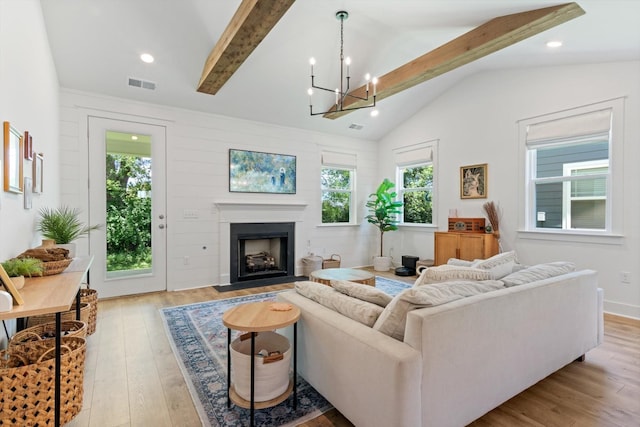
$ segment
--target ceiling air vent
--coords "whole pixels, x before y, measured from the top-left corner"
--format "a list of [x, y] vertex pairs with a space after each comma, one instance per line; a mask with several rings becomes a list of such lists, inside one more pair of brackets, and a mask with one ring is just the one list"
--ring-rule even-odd
[[359, 130], [363, 129], [364, 125], [353, 123], [349, 125], [349, 129]]
[[128, 85], [134, 87], [142, 88], [151, 90], [155, 90], [157, 84], [153, 82], [135, 78], [128, 77]]

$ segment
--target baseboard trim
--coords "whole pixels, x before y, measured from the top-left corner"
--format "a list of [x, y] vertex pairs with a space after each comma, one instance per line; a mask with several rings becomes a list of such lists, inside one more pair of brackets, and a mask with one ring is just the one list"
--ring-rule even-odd
[[604, 320], [606, 321], [610, 321], [620, 323], [628, 324], [634, 326], [640, 326], [640, 319], [638, 319], [617, 314], [609, 313], [604, 312]]

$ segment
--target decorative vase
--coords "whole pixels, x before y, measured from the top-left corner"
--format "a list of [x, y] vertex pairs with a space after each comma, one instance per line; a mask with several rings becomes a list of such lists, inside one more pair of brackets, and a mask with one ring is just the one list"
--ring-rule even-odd
[[45, 248], [54, 247], [55, 245], [55, 240], [51, 239], [42, 239], [42, 243], [40, 247], [41, 248]]
[[376, 256], [374, 257], [373, 258], [373, 262], [374, 270], [377, 271], [388, 271], [391, 267], [391, 261], [392, 261], [391, 257], [385, 256]]

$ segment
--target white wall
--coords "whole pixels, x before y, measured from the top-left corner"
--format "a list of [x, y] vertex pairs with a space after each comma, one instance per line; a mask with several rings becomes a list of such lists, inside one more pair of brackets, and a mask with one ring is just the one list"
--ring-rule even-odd
[[[85, 209], [88, 205], [86, 190], [87, 175], [86, 160], [88, 156], [87, 115], [93, 115], [166, 125], [167, 129], [167, 189], [168, 289], [172, 290], [223, 283], [228, 275], [228, 266], [220, 265], [227, 242], [221, 242], [220, 228], [228, 225], [228, 220], [220, 214], [216, 202], [307, 204], [296, 223], [296, 256], [298, 272], [302, 272], [300, 259], [307, 254], [307, 245], [316, 253], [327, 257], [333, 253], [341, 254], [344, 266], [368, 265], [376, 247], [369, 241], [375, 238], [375, 232], [366, 221], [362, 226], [318, 226], [321, 221], [319, 184], [321, 153], [323, 149], [357, 154], [357, 176], [359, 217], [363, 219], [366, 196], [373, 191], [377, 165], [377, 150], [374, 142], [298, 130], [197, 112], [165, 107], [67, 90], [60, 93], [62, 188], [62, 200], [67, 204]], [[297, 195], [228, 193], [228, 148], [243, 149], [293, 155], [297, 156]], [[198, 211], [198, 219], [184, 218], [184, 209]], [[86, 242], [79, 242], [79, 254], [88, 250]], [[183, 263], [184, 256], [189, 256], [189, 266]], [[260, 206], [247, 206], [251, 210], [260, 210]], [[265, 211], [265, 220], [270, 218]]]
[[[558, 260], [573, 261], [580, 267], [598, 270], [600, 284], [605, 290], [605, 309], [613, 313], [640, 318], [640, 223], [637, 219], [640, 211], [640, 182], [636, 173], [640, 153], [640, 62], [629, 62], [493, 71], [475, 75], [463, 81], [381, 140], [379, 146], [380, 174], [391, 177], [394, 173], [390, 149], [433, 139], [440, 139], [437, 205], [439, 218], [438, 229], [445, 230], [449, 208], [457, 208], [460, 217], [482, 217], [482, 204], [490, 199], [500, 204], [503, 211], [502, 244], [505, 250], [516, 249], [522, 263], [529, 264]], [[518, 120], [577, 107], [618, 97], [625, 97], [624, 162], [624, 237], [619, 245], [551, 241], [526, 239], [517, 233], [519, 199], [524, 186], [518, 179], [519, 164], [518, 149]], [[464, 200], [459, 199], [459, 166], [488, 162], [488, 199]], [[433, 258], [433, 236], [430, 230], [403, 229], [390, 235], [390, 242], [403, 253], [428, 258]], [[631, 284], [621, 284], [620, 271], [631, 272]]]
[[[44, 193], [40, 195], [33, 195], [32, 209], [25, 211], [23, 195], [4, 192], [0, 183], [0, 262], [12, 257], [40, 243], [40, 238], [35, 231], [38, 209], [43, 206], [55, 206], [58, 202], [58, 89], [57, 76], [50, 52], [39, 0], [8, 1], [0, 0], [0, 122], [9, 121], [11, 125], [21, 132], [28, 131], [33, 137], [33, 146], [36, 151], [44, 153]], [[32, 177], [32, 161], [23, 160], [24, 176]], [[0, 161], [4, 158], [0, 149]], [[0, 163], [0, 171], [4, 169]]]

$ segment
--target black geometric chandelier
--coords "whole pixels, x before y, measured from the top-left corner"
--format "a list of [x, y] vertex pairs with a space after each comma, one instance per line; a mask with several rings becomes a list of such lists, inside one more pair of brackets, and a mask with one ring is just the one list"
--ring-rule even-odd
[[[366, 93], [365, 97], [356, 96], [349, 93], [350, 87], [350, 75], [349, 71], [351, 60], [349, 57], [345, 58], [343, 50], [344, 44], [344, 38], [343, 31], [344, 21], [349, 17], [348, 12], [344, 11], [338, 11], [335, 16], [340, 22], [340, 81], [339, 86], [334, 89], [327, 88], [315, 85], [314, 77], [314, 72], [315, 58], [310, 58], [311, 72], [311, 88], [308, 89], [310, 114], [312, 116], [345, 111], [350, 111], [367, 108], [371, 108], [376, 106], [376, 86], [378, 81], [375, 77], [371, 79], [368, 73], [365, 75], [366, 83]], [[328, 110], [320, 112], [314, 112], [312, 101], [313, 89], [335, 93], [335, 102]], [[373, 87], [372, 99], [370, 104], [358, 107], [345, 108], [345, 101], [348, 97], [363, 101], [369, 101], [369, 87], [370, 81]]]

